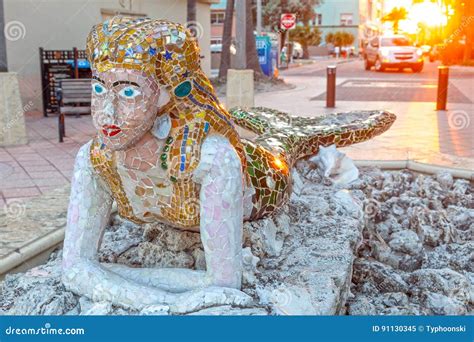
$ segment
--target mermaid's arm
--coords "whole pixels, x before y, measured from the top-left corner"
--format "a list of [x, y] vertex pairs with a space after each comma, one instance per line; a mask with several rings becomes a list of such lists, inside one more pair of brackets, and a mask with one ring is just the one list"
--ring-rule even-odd
[[115, 304], [119, 304], [138, 309], [148, 305], [160, 303], [162, 304], [169, 303], [174, 301], [173, 295], [163, 291], [124, 278], [119, 275], [104, 268], [99, 264], [97, 255], [104, 229], [109, 219], [112, 202], [112, 198], [110, 193], [95, 173], [90, 162], [90, 142], [81, 148], [76, 158], [72, 184], [65, 239], [63, 252], [62, 277], [65, 287], [77, 294], [86, 296], [96, 301], [108, 300]]

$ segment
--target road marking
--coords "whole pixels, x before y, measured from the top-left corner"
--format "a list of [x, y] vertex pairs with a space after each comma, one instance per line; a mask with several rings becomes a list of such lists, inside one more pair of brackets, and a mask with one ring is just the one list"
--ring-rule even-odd
[[347, 87], [360, 87], [383, 88], [418, 88], [433, 89], [437, 87], [437, 83], [431, 83], [411, 81], [383, 81], [355, 80], [347, 81], [340, 86]]

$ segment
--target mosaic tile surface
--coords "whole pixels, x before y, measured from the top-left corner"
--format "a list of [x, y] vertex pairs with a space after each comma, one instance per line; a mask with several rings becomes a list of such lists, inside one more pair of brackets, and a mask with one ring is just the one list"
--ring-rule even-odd
[[[235, 302], [242, 302], [248, 296], [240, 291], [243, 272], [243, 221], [257, 219], [273, 213], [287, 201], [291, 192], [291, 169], [297, 160], [317, 153], [319, 146], [335, 144], [341, 146], [369, 139], [387, 129], [395, 118], [394, 114], [383, 112], [350, 113], [318, 119], [291, 118], [286, 114], [262, 108], [228, 111], [219, 103], [212, 86], [200, 67], [199, 50], [195, 38], [182, 25], [160, 20], [115, 17], [92, 28], [87, 43], [87, 51], [92, 67], [92, 119], [98, 134], [93, 140], [81, 148], [76, 158], [64, 245], [62, 281], [67, 289], [97, 301], [110, 300], [115, 303], [141, 309], [152, 304], [179, 305], [190, 295], [209, 299], [212, 305], [230, 304], [228, 296], [215, 295], [215, 287], [228, 292]], [[120, 216], [136, 223], [161, 222], [182, 229], [199, 231], [204, 252], [206, 271], [177, 268], [134, 268], [116, 263], [99, 264], [97, 251], [110, 215], [113, 199], [117, 203]], [[237, 129], [238, 125], [258, 133], [258, 138], [252, 142], [240, 138]]]
[[[156, 86], [149, 79], [150, 75], [157, 78], [159, 83], [171, 93], [171, 100], [167, 105], [159, 109], [147, 104], [146, 96], [140, 95], [126, 100], [122, 112], [137, 111], [146, 117], [146, 112], [157, 110], [157, 116], [169, 124], [169, 128], [155, 133], [155, 142], [145, 141], [150, 146], [145, 153], [135, 153], [126, 169], [115, 158], [116, 153], [108, 150], [113, 136], [123, 136], [125, 122], [119, 120], [97, 123], [98, 128], [106, 126], [104, 135], [99, 134], [91, 148], [91, 162], [111, 189], [122, 216], [137, 223], [150, 222], [160, 220], [179, 227], [190, 228], [199, 226], [199, 209], [188, 205], [190, 199], [199, 199], [200, 186], [192, 180], [193, 172], [199, 164], [202, 144], [206, 137], [217, 134], [226, 137], [238, 153], [242, 165], [244, 182], [254, 193], [252, 197], [252, 209], [245, 219], [257, 219], [273, 212], [287, 200], [291, 191], [291, 181], [290, 170], [297, 160], [316, 154], [319, 146], [336, 145], [340, 147], [367, 140], [389, 128], [396, 116], [387, 112], [363, 112], [333, 115], [321, 118], [300, 118], [266, 108], [242, 109], [231, 110], [229, 114], [219, 102], [210, 83], [200, 68], [198, 46], [181, 25], [165, 21], [141, 19], [130, 22], [123, 18], [116, 18], [96, 26], [89, 36], [87, 47], [100, 93], [104, 82], [112, 86], [147, 84], [152, 91], [157, 91]], [[134, 145], [146, 131], [157, 128], [147, 125], [133, 126], [135, 137], [130, 142], [117, 140], [124, 146]], [[115, 71], [118, 75], [122, 69], [139, 71], [139, 75], [126, 73], [117, 80], [104, 81], [99, 77], [102, 72]], [[252, 142], [239, 138], [235, 124], [257, 133], [258, 138]], [[134, 89], [125, 87], [120, 90], [125, 97], [129, 93], [133, 95]], [[141, 205], [133, 206], [137, 199], [141, 199]], [[131, 113], [130, 120], [140, 120]]]

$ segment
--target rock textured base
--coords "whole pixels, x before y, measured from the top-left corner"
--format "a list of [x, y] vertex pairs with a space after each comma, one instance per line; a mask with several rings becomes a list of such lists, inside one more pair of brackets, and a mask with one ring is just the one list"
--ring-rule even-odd
[[474, 229], [474, 201], [472, 185], [467, 180], [455, 179], [447, 172], [440, 173], [432, 177], [406, 171], [398, 172], [381, 172], [373, 170], [365, 172], [362, 180], [352, 186], [354, 192], [365, 198], [366, 228], [364, 232], [364, 240], [358, 252], [359, 257], [354, 264], [353, 284], [351, 290], [354, 296], [348, 303], [348, 313], [355, 315], [461, 315], [473, 313], [474, 289], [474, 244], [472, 240]]
[[[136, 311], [102, 302], [96, 303], [65, 290], [60, 281], [60, 251], [54, 253], [48, 263], [21, 274], [8, 275], [0, 288], [0, 310], [7, 314], [162, 315], [176, 314], [219, 315], [269, 315], [400, 314], [465, 314], [472, 311], [472, 283], [474, 279], [472, 267], [472, 243], [469, 237], [474, 227], [472, 187], [466, 180], [454, 180], [445, 174], [429, 177], [406, 171], [396, 172], [382, 172], [378, 170], [361, 170], [361, 179], [346, 189], [335, 186], [327, 179], [320, 176], [310, 163], [301, 162], [296, 169], [294, 191], [290, 203], [273, 217], [244, 225], [244, 261], [245, 267], [242, 296], [230, 291], [213, 290], [210, 296], [192, 294], [181, 305], [174, 307], [155, 305]], [[125, 264], [134, 267], [186, 267], [203, 270], [205, 263], [199, 235], [156, 224], [139, 227], [114, 216], [105, 234], [100, 253], [101, 261]], [[212, 305], [212, 296], [223, 296], [220, 302], [230, 302], [219, 306]]]

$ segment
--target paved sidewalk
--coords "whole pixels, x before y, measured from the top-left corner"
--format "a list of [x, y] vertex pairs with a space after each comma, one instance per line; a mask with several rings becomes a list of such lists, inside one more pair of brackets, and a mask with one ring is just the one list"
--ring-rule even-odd
[[58, 143], [58, 128], [57, 117], [44, 118], [40, 112], [31, 112], [26, 114], [26, 127], [29, 141], [27, 145], [10, 147], [0, 147], [0, 208], [10, 201], [23, 200], [45, 193], [69, 183], [71, 178], [75, 156], [79, 148], [93, 136], [94, 132], [90, 116], [84, 116], [77, 118], [72, 116], [66, 118], [66, 131], [67, 137], [64, 143]]

